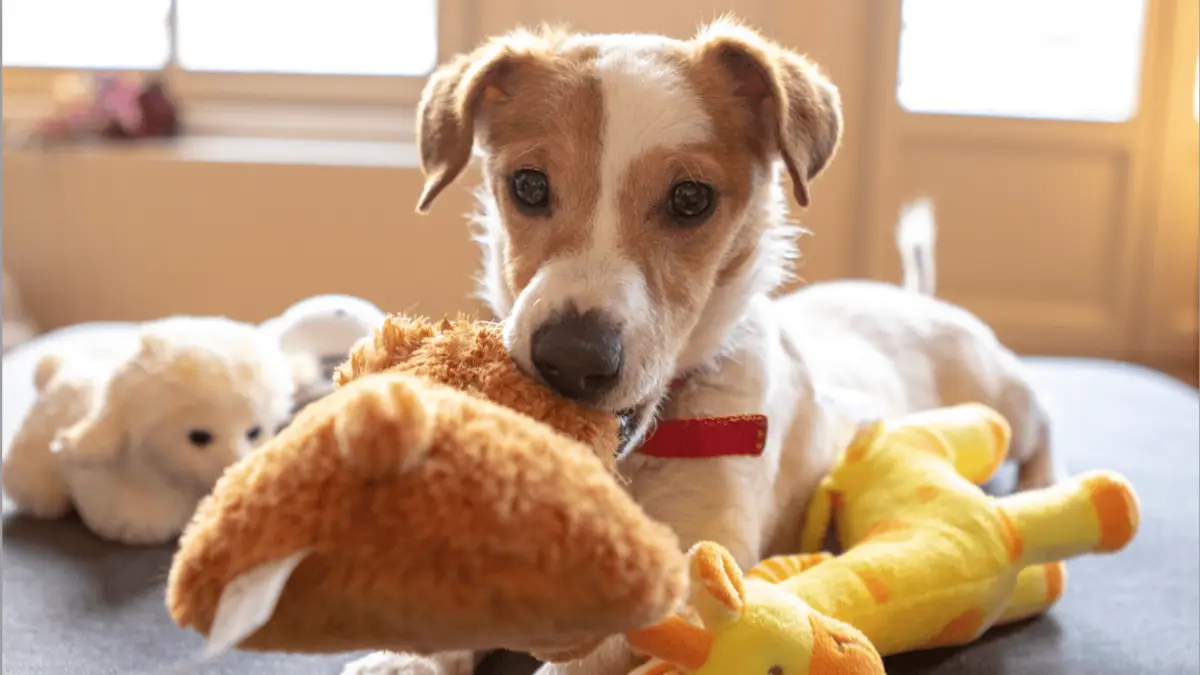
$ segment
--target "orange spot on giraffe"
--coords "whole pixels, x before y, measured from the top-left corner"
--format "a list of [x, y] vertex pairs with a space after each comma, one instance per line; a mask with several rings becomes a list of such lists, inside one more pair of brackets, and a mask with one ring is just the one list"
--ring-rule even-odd
[[931, 648], [961, 645], [972, 641], [983, 632], [984, 616], [982, 609], [975, 608], [964, 612], [950, 622], [933, 638], [927, 643], [926, 647]]
[[1023, 554], [1023, 542], [1020, 534], [1009, 516], [1002, 507], [997, 506], [996, 513], [1001, 525], [1001, 534], [1007, 551], [1011, 560], [1016, 562]]
[[749, 578], [755, 578], [774, 583], [778, 583], [804, 572], [813, 567], [828, 560], [832, 559], [832, 555], [826, 552], [811, 554], [802, 554], [772, 557], [762, 561], [745, 574]]
[[1100, 534], [1097, 550], [1103, 552], [1110, 552], [1120, 550], [1132, 539], [1137, 528], [1139, 519], [1139, 508], [1135, 497], [1125, 482], [1107, 475], [1098, 475], [1087, 478], [1084, 483], [1088, 491], [1099, 520]]
[[925, 484], [918, 487], [915, 493], [915, 497], [918, 502], [923, 504], [931, 501], [941, 494], [941, 489], [935, 485], [929, 484]]
[[873, 599], [878, 604], [886, 604], [890, 598], [890, 592], [885, 584], [877, 577], [872, 573], [852, 568], [851, 570], [860, 580], [864, 585]]
[[665, 661], [676, 664], [690, 670], [700, 669], [708, 659], [713, 646], [714, 639], [712, 634], [677, 615], [673, 615], [660, 623], [627, 633], [627, 642], [636, 651], [648, 654], [653, 653]]
[[879, 656], [874, 647], [864, 636], [852, 627], [814, 613], [808, 617], [814, 639], [809, 672], [816, 673], [842, 674], [883, 672]]
[[795, 572], [781, 558], [770, 558], [761, 562], [747, 573], [746, 577], [762, 579], [769, 582], [776, 583], [788, 578]]
[[1046, 600], [1047, 604], [1052, 604], [1058, 601], [1062, 594], [1065, 586], [1066, 568], [1064, 561], [1045, 564], [1044, 569], [1046, 585]]

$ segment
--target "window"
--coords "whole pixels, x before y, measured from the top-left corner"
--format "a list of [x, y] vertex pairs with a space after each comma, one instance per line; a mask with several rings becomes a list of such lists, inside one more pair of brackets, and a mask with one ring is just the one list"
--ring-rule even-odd
[[344, 95], [372, 84], [380, 91], [396, 92], [398, 78], [414, 79], [428, 73], [437, 63], [439, 48], [458, 49], [463, 45], [447, 45], [439, 11], [456, 0], [3, 0], [3, 62], [7, 77], [18, 70], [29, 79], [45, 69], [138, 71], [165, 69], [177, 90], [219, 95], [233, 90], [237, 95], [287, 95], [286, 89], [306, 96], [328, 86]]
[[372, 75], [424, 75], [434, 67], [437, 53], [435, 0], [177, 0], [178, 65], [189, 70], [213, 71]]
[[1107, 122], [1127, 121], [1137, 111], [1146, 0], [903, 0], [897, 99], [906, 110], [918, 113], [1018, 117]]

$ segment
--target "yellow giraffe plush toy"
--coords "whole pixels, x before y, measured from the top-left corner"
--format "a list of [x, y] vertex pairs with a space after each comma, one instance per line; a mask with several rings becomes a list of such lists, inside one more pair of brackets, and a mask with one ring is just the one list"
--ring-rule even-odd
[[[809, 552], [819, 549], [832, 522], [845, 553], [835, 557], [821, 552], [764, 560], [747, 574], [745, 602], [748, 609], [761, 597], [791, 596], [800, 600], [797, 616], [822, 615], [855, 627], [881, 655], [969, 643], [991, 627], [1044, 613], [1061, 596], [1065, 581], [1064, 559], [1085, 553], [1116, 552], [1132, 541], [1139, 523], [1138, 499], [1127, 481], [1115, 473], [1095, 470], [1049, 488], [994, 499], [980, 489], [1005, 459], [1010, 435], [1009, 425], [997, 412], [977, 404], [937, 409], [863, 427], [822, 484], [809, 507], [801, 549]], [[759, 621], [727, 633], [710, 627], [713, 599], [723, 597], [721, 587], [693, 572], [693, 606], [706, 628], [702, 631], [678, 618], [628, 635], [632, 647], [657, 659], [643, 667], [642, 674], [815, 675], [882, 671], [827, 668], [814, 656], [759, 668], [758, 649], [776, 655], [782, 625], [794, 626], [797, 621], [781, 619], [785, 608], [776, 601], [771, 621]], [[709, 667], [718, 656], [724, 664], [746, 663], [747, 667]], [[725, 557], [726, 576], [732, 578], [737, 568]], [[778, 589], [767, 596], [760, 585], [774, 583]]]
[[627, 634], [633, 649], [657, 657], [630, 675], [885, 675], [881, 658], [867, 638], [855, 628], [819, 612], [782, 586], [764, 578], [745, 578], [732, 557], [723, 547], [711, 542], [700, 542], [690, 550], [691, 608], [699, 618], [700, 626], [677, 615], [656, 625]]

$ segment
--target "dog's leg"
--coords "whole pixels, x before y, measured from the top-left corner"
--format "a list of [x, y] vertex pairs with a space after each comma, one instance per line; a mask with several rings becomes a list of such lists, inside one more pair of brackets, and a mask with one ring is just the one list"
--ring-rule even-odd
[[440, 654], [429, 657], [393, 652], [376, 652], [350, 663], [343, 668], [342, 675], [471, 675], [486, 652], [457, 651]]
[[1050, 433], [1050, 424], [1041, 411], [1029, 423], [1036, 425], [1031, 436], [1033, 440], [1018, 459], [1018, 477], [1016, 489], [1018, 491], [1048, 487], [1062, 480], [1065, 476], [1065, 471], [1051, 450]]

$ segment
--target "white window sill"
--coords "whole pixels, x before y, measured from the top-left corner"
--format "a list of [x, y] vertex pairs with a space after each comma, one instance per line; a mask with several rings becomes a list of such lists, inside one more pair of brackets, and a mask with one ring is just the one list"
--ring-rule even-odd
[[100, 141], [49, 146], [45, 149], [8, 143], [33, 126], [52, 108], [48, 98], [32, 96], [6, 96], [3, 113], [5, 152], [88, 155], [117, 153], [146, 159], [218, 163], [253, 163], [413, 168], [419, 165], [419, 156], [414, 139], [415, 111], [397, 106], [353, 106], [210, 102], [188, 105], [180, 111], [185, 135], [173, 139], [137, 141], [132, 143]]

